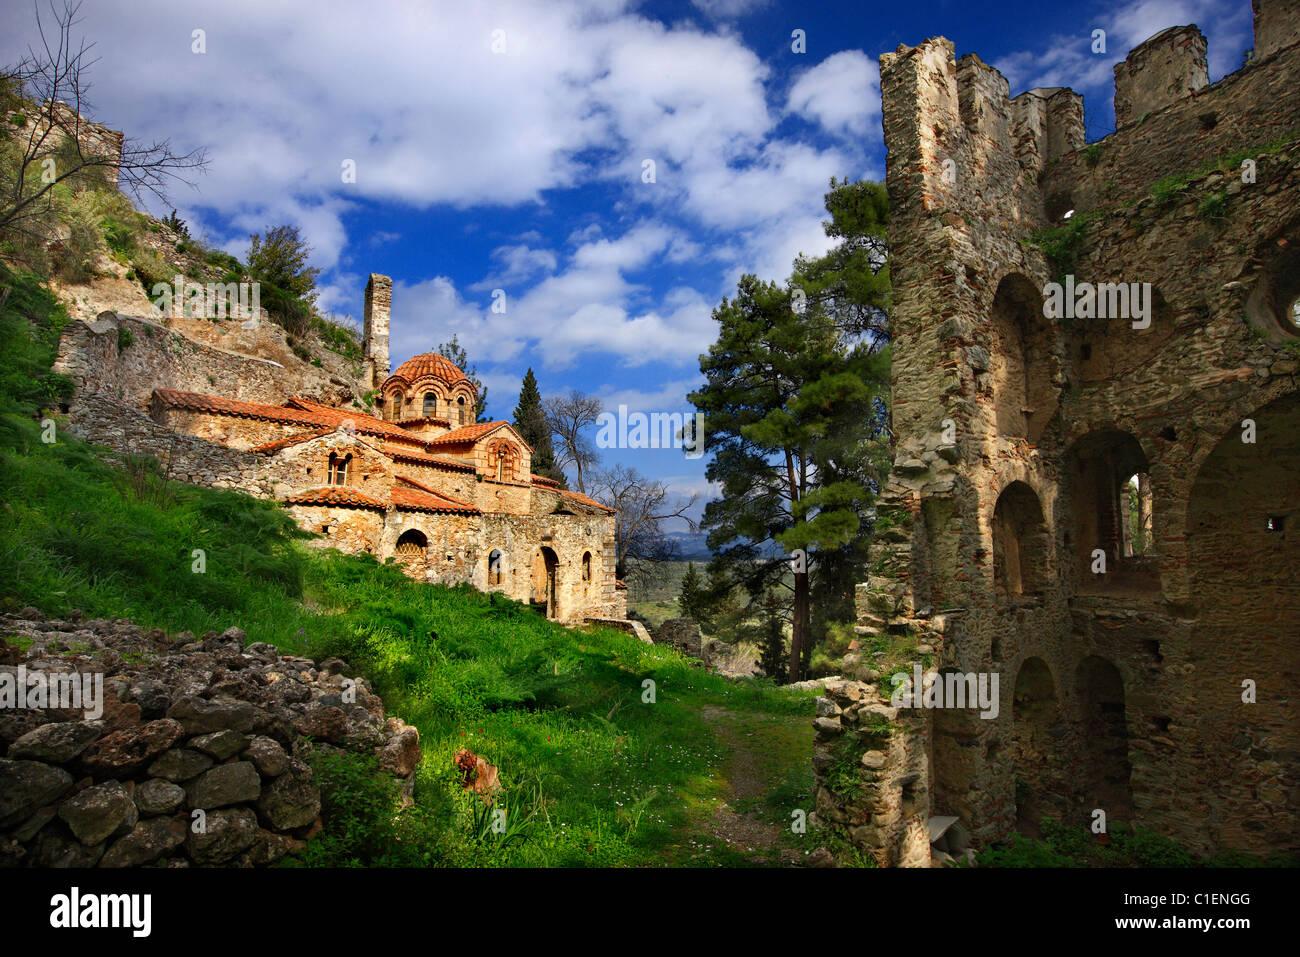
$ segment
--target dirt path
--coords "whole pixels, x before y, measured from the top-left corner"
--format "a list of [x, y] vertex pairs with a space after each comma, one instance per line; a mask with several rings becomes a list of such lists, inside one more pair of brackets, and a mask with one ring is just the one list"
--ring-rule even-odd
[[806, 716], [760, 714], [705, 704], [701, 712], [728, 757], [714, 774], [715, 798], [694, 820], [689, 841], [683, 845], [684, 864], [701, 866], [781, 866], [798, 862], [803, 856], [790, 829], [791, 811], [805, 804], [811, 771], [811, 730]]

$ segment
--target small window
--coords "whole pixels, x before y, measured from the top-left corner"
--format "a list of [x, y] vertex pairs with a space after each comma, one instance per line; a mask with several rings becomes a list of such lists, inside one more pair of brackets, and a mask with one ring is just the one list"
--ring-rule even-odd
[[329, 460], [328, 484], [339, 486], [348, 485], [348, 477], [349, 465], [352, 459], [351, 453], [342, 458], [336, 453], [331, 453]]
[[429, 392], [424, 395], [423, 402], [423, 416], [427, 418], [436, 416], [437, 407], [437, 396], [434, 392]]
[[592, 557], [590, 551], [583, 554], [582, 563], [582, 582], [590, 582], [592, 577]]
[[457, 400], [458, 410], [458, 424], [462, 425], [466, 425], [466, 404], [464, 396], [460, 396]]
[[1300, 332], [1300, 297], [1297, 298], [1291, 302], [1288, 312], [1288, 317], [1293, 327]]
[[1269, 516], [1267, 519], [1266, 527], [1269, 532], [1283, 532], [1285, 528], [1285, 516]]
[[500, 585], [503, 581], [503, 571], [504, 559], [501, 550], [493, 549], [489, 555], [488, 560], [489, 583], [493, 585]]

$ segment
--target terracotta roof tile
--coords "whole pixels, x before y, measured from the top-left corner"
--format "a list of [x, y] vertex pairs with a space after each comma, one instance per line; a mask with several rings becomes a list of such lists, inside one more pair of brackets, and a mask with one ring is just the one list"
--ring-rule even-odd
[[279, 406], [169, 389], [155, 389], [153, 395], [164, 407], [269, 421], [285, 424], [334, 428], [350, 420], [358, 432], [381, 435], [391, 440], [408, 442], [420, 446], [425, 445], [424, 440], [392, 424], [358, 412], [335, 409], [303, 399], [294, 399], [288, 404]]
[[586, 506], [594, 508], [613, 514], [617, 511], [579, 492], [567, 490], [559, 490], [562, 495], [582, 504]]
[[481, 514], [480, 510], [473, 506], [419, 485], [402, 475], [402, 480], [418, 487], [407, 487], [400, 485], [394, 485], [391, 492], [393, 506], [403, 510], [475, 515]]
[[444, 356], [432, 352], [417, 355], [402, 363], [389, 378], [401, 378], [410, 384], [425, 376], [433, 376], [450, 385], [455, 385], [461, 382], [470, 382], [465, 373]]
[[530, 474], [530, 480], [531, 484], [558, 489], [560, 484], [555, 480], [547, 477], [534, 474]]
[[285, 505], [319, 505], [336, 507], [371, 508], [387, 511], [388, 505], [380, 501], [351, 488], [339, 486], [331, 486], [304, 491], [283, 500]]
[[448, 456], [432, 455], [397, 446], [384, 445], [383, 450], [384, 454], [396, 460], [406, 461], [432, 467], [469, 472], [475, 472], [475, 467], [471, 464]]
[[429, 446], [448, 445], [471, 445], [490, 432], [509, 423], [503, 420], [493, 422], [479, 423], [462, 427], [428, 440]]
[[256, 453], [271, 454], [307, 441], [328, 436], [334, 433], [335, 429], [322, 429], [302, 433], [254, 447], [247, 451]]

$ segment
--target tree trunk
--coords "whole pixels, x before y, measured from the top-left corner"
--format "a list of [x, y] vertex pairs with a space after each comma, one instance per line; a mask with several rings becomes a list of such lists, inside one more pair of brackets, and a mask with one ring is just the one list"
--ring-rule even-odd
[[804, 664], [804, 651], [807, 640], [807, 615], [809, 600], [809, 589], [807, 571], [794, 573], [794, 601], [792, 615], [792, 637], [789, 664], [789, 682], [793, 683], [802, 680], [802, 672]]

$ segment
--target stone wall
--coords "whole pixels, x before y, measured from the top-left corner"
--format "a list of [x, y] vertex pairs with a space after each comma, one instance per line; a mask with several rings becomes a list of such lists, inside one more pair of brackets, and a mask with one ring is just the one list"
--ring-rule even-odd
[[[154, 320], [102, 312], [92, 324], [74, 320], [64, 330], [52, 371], [70, 376], [80, 391], [97, 393], [147, 411], [153, 391], [160, 388], [234, 397], [247, 401], [278, 404], [296, 395], [306, 396], [328, 404], [343, 404], [353, 399], [355, 385], [335, 374], [281, 354], [284, 362], [251, 356], [199, 342]], [[283, 330], [264, 322], [262, 336], [283, 337]]]
[[[128, 621], [45, 620], [35, 608], [0, 617], [0, 633], [31, 642], [24, 653], [0, 640], [0, 682], [25, 684], [23, 706], [0, 710], [0, 866], [73, 867], [203, 866], [266, 867], [303, 848], [305, 839], [321, 827], [321, 795], [307, 760], [315, 749], [377, 755], [379, 769], [404, 780], [408, 798], [421, 755], [418, 731], [385, 714], [383, 702], [337, 658], [322, 662], [283, 654], [268, 644], [245, 645], [246, 635], [236, 627], [195, 640], [186, 632], [169, 639], [160, 629], [146, 633]], [[54, 675], [77, 680], [82, 697], [66, 700], [33, 697], [40, 689], [54, 687]]]
[[[854, 663], [855, 686], [830, 695], [818, 737], [818, 813], [889, 864], [926, 863], [930, 857], [902, 797], [934, 819], [956, 816], [977, 846], [1036, 829], [1049, 816], [1086, 828], [1101, 809], [1111, 821], [1138, 823], [1202, 852], [1300, 850], [1298, 605], [1287, 579], [1300, 507], [1300, 433], [1296, 432], [1300, 334], [1284, 313], [1299, 291], [1300, 101], [1288, 93], [1300, 79], [1300, 46], [1290, 45], [1191, 95], [1202, 44], [1193, 27], [1158, 34], [1117, 70], [1119, 131], [1085, 148], [1078, 100], [1045, 90], [1010, 98], [1005, 79], [972, 55], [957, 59], [948, 40], [934, 40], [881, 57], [894, 295], [894, 468], [880, 504], [872, 579], [860, 589], [860, 634], [909, 653], [927, 670], [999, 677], [1000, 710], [987, 719], [968, 708], [906, 709], [886, 722], [889, 745], [864, 768], [865, 797], [843, 798], [845, 698], [887, 703], [890, 688], [868, 658]], [[1044, 309], [1050, 281], [1151, 284], [1150, 317], [1049, 319]], [[1124, 509], [1131, 480], [1149, 505], [1150, 540], [1136, 553]], [[1038, 243], [1048, 225], [1076, 231], [1079, 252], [1048, 261]], [[1257, 703], [1242, 702], [1243, 682], [1255, 682]]]

